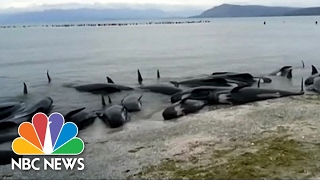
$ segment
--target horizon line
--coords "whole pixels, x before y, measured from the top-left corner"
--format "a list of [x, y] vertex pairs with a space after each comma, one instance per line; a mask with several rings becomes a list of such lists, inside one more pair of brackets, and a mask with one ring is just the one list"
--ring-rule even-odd
[[[31, 12], [51, 10], [62, 10], [85, 9], [139, 9], [143, 10], [148, 9], [156, 9], [163, 10], [170, 7], [175, 7], [174, 10], [178, 6], [180, 9], [177, 10], [187, 9], [202, 10], [207, 10], [216, 7], [224, 5], [247, 6], [254, 6], [277, 7], [284, 7], [301, 8], [305, 8], [320, 7], [320, 6], [298, 6], [276, 5], [267, 5], [247, 3], [223, 3], [216, 5], [195, 5], [187, 4], [189, 5], [179, 4], [154, 3], [64, 3], [58, 4], [49, 4], [33, 5], [25, 7], [14, 7], [0, 8], [0, 13], [9, 12], [7, 13], [18, 12]], [[175, 11], [173, 10], [166, 10], [169, 11]]]

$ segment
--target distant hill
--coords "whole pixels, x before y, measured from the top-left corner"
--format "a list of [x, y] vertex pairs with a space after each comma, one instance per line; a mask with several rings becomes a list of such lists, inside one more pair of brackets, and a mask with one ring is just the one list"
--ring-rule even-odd
[[302, 8], [284, 7], [271, 7], [267, 6], [249, 5], [240, 5], [222, 4], [222, 5], [214, 7], [210, 9], [205, 11], [201, 14], [197, 16], [192, 16], [195, 17], [203, 18], [218, 17], [252, 17], [271, 16], [282, 16], [291, 12], [301, 9]]
[[17, 12], [9, 14], [0, 14], [0, 25], [9, 24], [21, 24], [44, 23], [76, 22], [93, 21], [123, 20], [142, 19], [154, 19], [177, 18], [186, 18], [192, 16], [191, 18], [201, 18], [224, 17], [252, 17], [275, 16], [292, 16], [315, 15], [320, 15], [320, 7], [303, 8], [293, 7], [276, 7], [253, 5], [242, 5], [222, 4], [222, 5], [214, 7], [203, 12], [200, 10], [193, 7], [185, 8], [182, 10], [177, 10], [165, 11], [157, 6], [150, 7], [143, 9], [139, 9], [130, 7], [126, 8], [121, 8], [122, 6], [115, 8], [100, 7], [100, 6], [91, 8], [85, 7], [70, 9], [65, 9], [57, 7], [39, 11]]
[[188, 17], [188, 16], [201, 13], [201, 11], [197, 10], [192, 10], [168, 11], [164, 11], [156, 9], [145, 9], [145, 10], [125, 8], [121, 9], [98, 9], [83, 8], [79, 9], [54, 9], [41, 11], [29, 12], [10, 14], [0, 14], [0, 24], [5, 24], [28, 23], [45, 23], [64, 22], [87, 21], [115, 20], [134, 19], [146, 19], [167, 18]]
[[285, 16], [301, 16], [316, 15], [320, 15], [320, 7], [314, 7], [312, 8], [306, 8], [300, 9], [286, 13]]

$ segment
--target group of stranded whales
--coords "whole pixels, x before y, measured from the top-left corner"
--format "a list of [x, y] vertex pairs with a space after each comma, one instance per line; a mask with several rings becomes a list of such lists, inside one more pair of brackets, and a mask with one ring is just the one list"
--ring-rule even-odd
[[[83, 107], [76, 108], [68, 111], [64, 116], [66, 122], [74, 122], [80, 131], [94, 123], [97, 118], [106, 124], [109, 128], [118, 128], [131, 121], [131, 113], [140, 112], [143, 108], [142, 100], [143, 94], [137, 94], [135, 90], [146, 92], [159, 93], [165, 95], [171, 103], [162, 112], [162, 116], [164, 120], [173, 120], [185, 115], [198, 112], [206, 106], [219, 105], [239, 105], [259, 101], [290, 96], [304, 95], [304, 85], [308, 86], [307, 90], [314, 91], [320, 93], [320, 75], [316, 67], [312, 65], [312, 73], [305, 81], [301, 80], [301, 89], [295, 92], [277, 89], [268, 89], [260, 87], [260, 83], [272, 83], [271, 76], [282, 76], [288, 79], [292, 79], [293, 66], [285, 66], [265, 76], [254, 76], [249, 73], [227, 72], [215, 72], [207, 76], [177, 81], [170, 81], [166, 83], [144, 84], [140, 70], [137, 70], [139, 86], [135, 87], [131, 87], [115, 83], [108, 75], [105, 83], [96, 83], [73, 86], [71, 87], [78, 91], [101, 95], [101, 109], [90, 111]], [[24, 102], [4, 102], [0, 103], [0, 144], [10, 142], [19, 136], [18, 131], [19, 125], [24, 122], [31, 122], [32, 118], [36, 113], [41, 112], [48, 115], [51, 111], [53, 106], [53, 99], [49, 97], [44, 97], [33, 104], [27, 104]], [[11, 151], [5, 150], [0, 150], [0, 165], [10, 163], [12, 158], [16, 158], [20, 157]], [[113, 103], [110, 94], [123, 91], [133, 91], [134, 93], [128, 95], [123, 98], [120, 103]], [[23, 93], [27, 96], [28, 90], [26, 83], [23, 83]], [[47, 75], [48, 83], [53, 83], [48, 70]], [[160, 79], [160, 73], [157, 69], [157, 79]], [[105, 101], [105, 97], [108, 97], [108, 102]]]

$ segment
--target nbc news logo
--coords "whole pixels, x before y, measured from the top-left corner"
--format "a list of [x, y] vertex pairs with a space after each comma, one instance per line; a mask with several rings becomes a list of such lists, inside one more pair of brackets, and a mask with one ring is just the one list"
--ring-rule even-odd
[[[76, 137], [78, 133], [78, 128], [74, 123], [70, 122], [65, 123], [64, 117], [59, 113], [54, 113], [49, 116], [49, 119], [44, 113], [36, 113], [32, 119], [32, 123], [27, 122], [23, 123], [19, 126], [18, 131], [20, 137], [16, 138], [12, 143], [12, 149], [16, 154], [21, 155], [34, 155], [45, 156], [49, 155], [54, 156], [61, 156], [78, 155], [82, 153], [84, 149], [84, 142], [80, 138]], [[50, 158], [50, 161], [44, 158], [43, 165], [43, 169], [46, 170], [50, 168], [54, 170], [62, 170], [61, 166], [64, 165], [65, 169], [70, 170], [74, 169], [75, 165], [78, 164], [77, 169], [80, 171], [84, 169], [84, 158]], [[41, 170], [41, 168], [36, 166], [36, 162], [40, 162], [40, 158], [35, 158], [31, 160], [28, 158], [19, 158], [18, 163], [12, 158], [12, 171], [16, 167], [21, 170]]]

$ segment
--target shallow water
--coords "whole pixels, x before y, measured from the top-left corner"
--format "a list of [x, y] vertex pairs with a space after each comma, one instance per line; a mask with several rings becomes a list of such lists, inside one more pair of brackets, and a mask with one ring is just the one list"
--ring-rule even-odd
[[[255, 75], [264, 75], [270, 73], [284, 65], [291, 65], [295, 67], [293, 71], [293, 80], [288, 80], [282, 77], [272, 77], [272, 84], [263, 84], [262, 87], [287, 89], [299, 91], [301, 78], [309, 76], [311, 72], [311, 64], [319, 66], [318, 59], [320, 52], [318, 48], [318, 39], [320, 32], [314, 22], [320, 17], [275, 17], [273, 18], [232, 18], [210, 19], [211, 23], [203, 24], [163, 25], [114, 27], [56, 28], [34, 28], [0, 29], [0, 101], [23, 100], [33, 103], [44, 96], [51, 96], [54, 101], [54, 111], [65, 113], [72, 109], [84, 106], [91, 110], [101, 109], [101, 100], [99, 95], [78, 92], [69, 86], [80, 84], [106, 82], [105, 76], [109, 76], [117, 83], [134, 87], [138, 87], [137, 78], [137, 68], [141, 71], [144, 78], [144, 84], [158, 83], [155, 70], [160, 69], [162, 83], [185, 78], [199, 76], [217, 71], [232, 71], [249, 72]], [[2, 177], [35, 178], [53, 177], [58, 178], [73, 177], [114, 178], [124, 177], [119, 175], [126, 168], [140, 167], [144, 164], [156, 162], [161, 154], [161, 147], [144, 151], [139, 154], [128, 154], [128, 151], [142, 144], [155, 145], [169, 137], [183, 135], [192, 135], [196, 132], [207, 132], [213, 134], [222, 139], [228, 137], [229, 134], [246, 133], [247, 129], [241, 129], [238, 125], [244, 124], [249, 128], [268, 127], [268, 123], [277, 124], [282, 122], [269, 120], [274, 118], [271, 112], [271, 118], [260, 122], [257, 114], [247, 122], [241, 122], [237, 115], [245, 112], [254, 106], [250, 105], [241, 108], [236, 112], [232, 109], [226, 111], [225, 117], [215, 111], [198, 116], [190, 116], [179, 120], [193, 119], [183, 125], [175, 122], [164, 122], [161, 113], [164, 108], [170, 104], [170, 97], [165, 95], [150, 93], [143, 93], [143, 111], [132, 114], [132, 121], [120, 129], [108, 129], [99, 119], [90, 127], [78, 134], [87, 144], [83, 156], [87, 157], [86, 172], [29, 172], [11, 171], [9, 165], [1, 168], [0, 173]], [[129, 91], [110, 95], [114, 102], [119, 103], [123, 97], [132, 92]], [[22, 94], [23, 82], [27, 82], [30, 93], [26, 96]], [[46, 73], [48, 69], [52, 78], [51, 84], [47, 84]], [[10, 144], [1, 144], [0, 149], [10, 149]], [[237, 120], [237, 122], [225, 123], [226, 117]], [[301, 59], [305, 61], [306, 69], [301, 69]], [[267, 25], [263, 25], [263, 21], [267, 21]], [[201, 112], [207, 111], [206, 107]]]
[[[0, 94], [1, 101], [14, 100], [24, 100], [28, 102], [34, 102], [46, 95], [54, 99], [54, 111], [65, 113], [72, 109], [84, 106], [91, 110], [97, 110], [101, 108], [101, 96], [78, 92], [69, 86], [91, 83], [106, 82], [105, 76], [109, 76], [117, 83], [134, 87], [138, 87], [137, 78], [137, 68], [141, 71], [145, 84], [158, 83], [155, 70], [160, 69], [162, 83], [168, 83], [169, 81], [208, 74], [217, 71], [228, 71], [249, 72], [255, 75], [262, 75], [267, 74], [285, 65], [291, 65], [296, 67], [293, 71], [294, 78], [290, 80], [280, 77], [273, 77], [273, 84], [265, 84], [266, 87], [296, 90], [300, 90], [301, 77], [307, 77], [311, 72], [310, 64], [318, 65], [318, 58], [320, 54], [318, 47], [319, 27], [313, 23], [320, 17], [274, 17], [270, 18], [232, 18], [210, 19], [211, 23], [197, 24], [163, 25], [115, 27], [53, 28], [34, 28], [0, 29], [0, 81], [1, 85]], [[128, 127], [136, 127], [135, 123], [144, 126], [137, 121], [158, 121], [162, 123], [161, 111], [171, 102], [169, 96], [151, 93], [143, 93], [143, 111], [133, 114], [133, 120]], [[119, 103], [123, 97], [133, 92], [129, 91], [110, 95], [114, 103]], [[25, 97], [22, 93], [23, 81], [28, 85], [29, 94]], [[52, 78], [52, 83], [48, 85], [46, 75], [48, 69]], [[301, 69], [301, 60], [305, 60], [306, 68]], [[267, 25], [263, 25], [263, 21], [267, 21]], [[158, 126], [159, 122], [153, 125]]]

